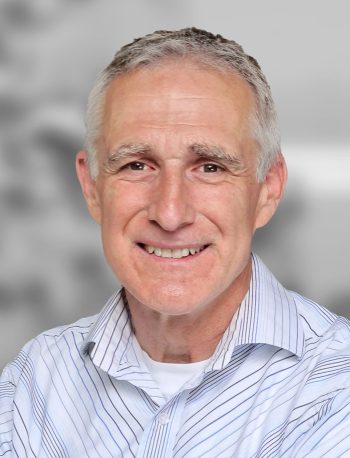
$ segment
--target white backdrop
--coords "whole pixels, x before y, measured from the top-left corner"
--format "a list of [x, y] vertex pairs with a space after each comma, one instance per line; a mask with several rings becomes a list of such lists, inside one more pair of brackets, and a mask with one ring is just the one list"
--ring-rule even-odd
[[102, 256], [97, 227], [89, 220], [74, 174], [74, 155], [83, 143], [83, 116], [86, 97], [97, 72], [107, 64], [120, 46], [134, 38], [159, 28], [177, 28], [194, 25], [234, 39], [259, 61], [270, 82], [279, 114], [284, 150], [290, 170], [290, 180], [285, 199], [274, 220], [256, 236], [255, 249], [284, 284], [342, 314], [350, 315], [350, 294], [348, 260], [350, 253], [348, 237], [350, 198], [350, 112], [349, 5], [347, 1], [295, 0], [291, 2], [276, 0], [130, 0], [123, 2], [111, 0], [0, 0], [0, 256], [0, 368], [15, 355], [26, 341], [43, 330], [98, 311], [117, 285]]

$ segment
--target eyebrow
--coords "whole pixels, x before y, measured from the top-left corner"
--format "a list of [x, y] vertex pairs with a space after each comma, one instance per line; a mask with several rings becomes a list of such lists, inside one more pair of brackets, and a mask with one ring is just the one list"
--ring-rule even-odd
[[211, 160], [218, 160], [227, 164], [227, 166], [232, 167], [236, 169], [243, 169], [244, 167], [242, 160], [233, 153], [229, 153], [223, 148], [219, 146], [213, 146], [206, 144], [194, 143], [190, 148], [193, 154], [194, 154], [200, 158]]
[[107, 158], [104, 162], [103, 167], [106, 172], [113, 171], [113, 164], [121, 160], [130, 158], [134, 156], [139, 156], [137, 155], [148, 153], [151, 151], [151, 147], [146, 144], [140, 143], [138, 144], [124, 144], [113, 150], [111, 152]]
[[136, 155], [149, 152], [151, 151], [151, 147], [146, 144], [141, 143], [137, 144], [124, 144], [118, 147], [117, 149], [113, 150], [107, 159], [107, 161], [115, 161], [127, 158]]

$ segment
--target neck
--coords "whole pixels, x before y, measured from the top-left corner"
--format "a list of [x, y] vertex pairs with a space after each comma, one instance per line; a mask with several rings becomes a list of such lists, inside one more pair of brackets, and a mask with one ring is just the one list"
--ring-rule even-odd
[[251, 276], [251, 260], [243, 271], [225, 291], [213, 301], [198, 311], [183, 315], [168, 315], [155, 311], [141, 303], [126, 290], [126, 295], [131, 315], [132, 322], [135, 334], [141, 347], [155, 361], [175, 363], [190, 363], [208, 359], [213, 353], [248, 290]]

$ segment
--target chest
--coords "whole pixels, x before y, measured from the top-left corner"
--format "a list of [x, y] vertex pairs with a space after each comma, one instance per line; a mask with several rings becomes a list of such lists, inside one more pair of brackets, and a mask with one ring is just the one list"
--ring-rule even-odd
[[[116, 380], [103, 373], [61, 371], [60, 376], [44, 391], [39, 380], [32, 384], [31, 402], [15, 416], [16, 428], [14, 443], [25, 449], [28, 456], [47, 457], [55, 456], [66, 457], [80, 456], [93, 457], [179, 457], [253, 457], [278, 456], [282, 449], [286, 450], [316, 421], [320, 407], [327, 398], [327, 389], [319, 391], [308, 384], [309, 375], [305, 368], [286, 352], [277, 352], [268, 359], [257, 350], [233, 360], [224, 370], [207, 373], [199, 385], [191, 389], [182, 390], [167, 402], [162, 401], [156, 388], [144, 375], [144, 388], [134, 385], [132, 373], [128, 375], [129, 380]], [[17, 402], [21, 403], [21, 397], [18, 393]]]

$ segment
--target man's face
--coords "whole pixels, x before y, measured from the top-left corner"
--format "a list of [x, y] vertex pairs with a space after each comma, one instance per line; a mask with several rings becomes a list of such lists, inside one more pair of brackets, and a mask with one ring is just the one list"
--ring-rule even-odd
[[[117, 77], [108, 88], [102, 136], [98, 146], [100, 172], [95, 184], [91, 179], [84, 191], [93, 217], [101, 224], [105, 256], [114, 272], [131, 296], [150, 309], [170, 315], [177, 315], [200, 311], [239, 286], [240, 277], [249, 264], [252, 237], [256, 227], [265, 224], [273, 210], [266, 211], [268, 200], [267, 186], [256, 182], [256, 145], [251, 137], [248, 120], [254, 109], [254, 99], [250, 86], [238, 77], [202, 69], [190, 62], [170, 62], [156, 67], [139, 70]], [[80, 165], [88, 181], [86, 168], [81, 160]]]

